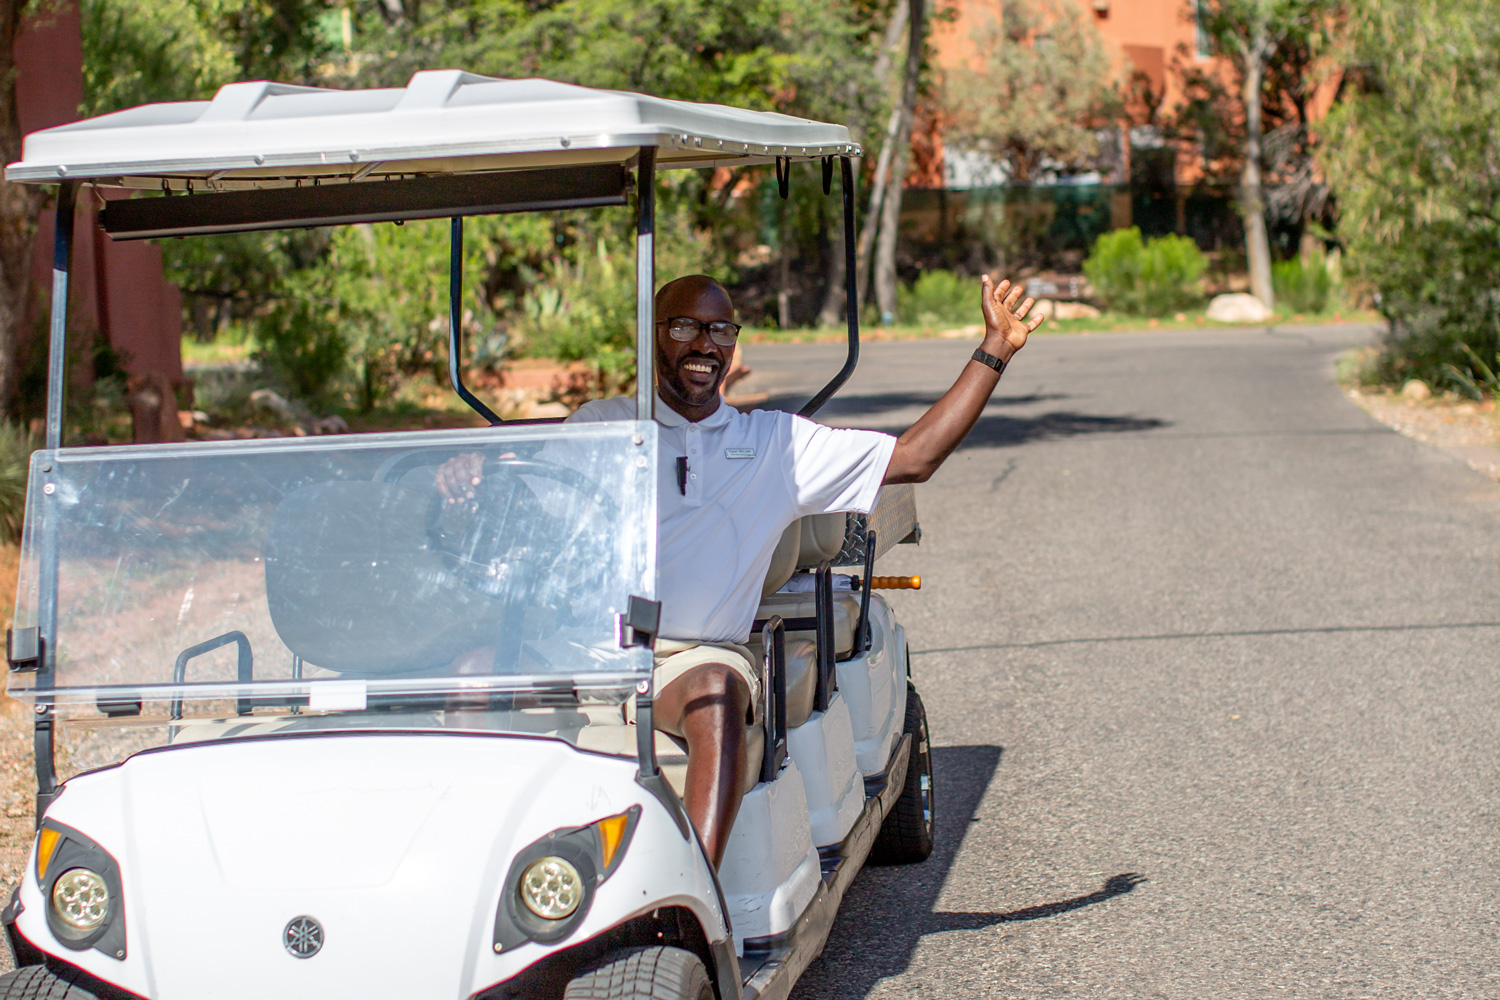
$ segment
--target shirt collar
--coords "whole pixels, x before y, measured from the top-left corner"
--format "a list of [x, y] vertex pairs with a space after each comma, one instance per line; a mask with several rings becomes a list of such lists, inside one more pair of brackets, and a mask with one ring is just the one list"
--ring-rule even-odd
[[[680, 427], [692, 423], [668, 405], [657, 393], [655, 419], [662, 426], [672, 428]], [[727, 424], [736, 412], [729, 404], [721, 399], [719, 407], [711, 414], [695, 424], [704, 429], [717, 429]]]

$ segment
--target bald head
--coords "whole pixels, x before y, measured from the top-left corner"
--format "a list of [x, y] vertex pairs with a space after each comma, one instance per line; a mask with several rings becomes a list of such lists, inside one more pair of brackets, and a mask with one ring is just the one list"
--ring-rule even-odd
[[732, 361], [734, 348], [715, 343], [704, 326], [699, 326], [697, 335], [691, 341], [679, 341], [670, 335], [671, 321], [686, 318], [705, 324], [734, 321], [734, 309], [729, 295], [719, 283], [706, 275], [696, 274], [677, 278], [662, 286], [655, 298], [657, 387], [663, 399], [688, 420], [700, 420], [715, 410], [720, 403], [718, 389]]
[[693, 316], [698, 319], [698, 312], [708, 310], [715, 314], [712, 318], [733, 318], [732, 300], [723, 286], [707, 275], [694, 274], [679, 277], [668, 282], [659, 289], [655, 298], [655, 315], [659, 319], [681, 316]]

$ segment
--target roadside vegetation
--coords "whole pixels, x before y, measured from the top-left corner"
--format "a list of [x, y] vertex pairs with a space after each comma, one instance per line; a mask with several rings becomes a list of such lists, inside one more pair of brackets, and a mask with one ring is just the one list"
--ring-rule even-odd
[[1500, 348], [1500, 136], [1493, 125], [1500, 119], [1500, 9], [1485, 0], [1369, 0], [1350, 11], [1346, 60], [1354, 70], [1354, 91], [1331, 112], [1325, 165], [1340, 198], [1339, 231], [1348, 248], [1348, 272], [1375, 292], [1389, 331], [1366, 367], [1366, 378], [1394, 388], [1418, 379], [1434, 390], [1452, 389], [1478, 398], [1493, 396], [1496, 387], [1483, 368], [1493, 371]]

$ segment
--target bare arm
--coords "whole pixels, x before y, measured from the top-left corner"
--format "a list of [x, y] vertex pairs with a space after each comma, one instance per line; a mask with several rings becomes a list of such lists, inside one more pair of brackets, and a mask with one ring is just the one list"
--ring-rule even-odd
[[[991, 368], [977, 361], [968, 360], [953, 387], [898, 439], [884, 478], [885, 483], [924, 483], [971, 431], [1001, 376]], [[1038, 315], [1028, 322], [1025, 318], [1035, 301], [1031, 298], [1022, 299], [1024, 289], [1005, 279], [995, 286], [987, 274], [982, 280], [982, 309], [986, 330], [981, 349], [1007, 363], [1026, 342], [1028, 335], [1040, 326], [1044, 317]]]

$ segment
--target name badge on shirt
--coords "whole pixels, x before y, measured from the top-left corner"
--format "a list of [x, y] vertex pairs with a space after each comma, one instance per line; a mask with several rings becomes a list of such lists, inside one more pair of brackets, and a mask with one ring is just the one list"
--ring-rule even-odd
[[729, 448], [725, 450], [725, 459], [753, 459], [755, 456], [755, 448]]

